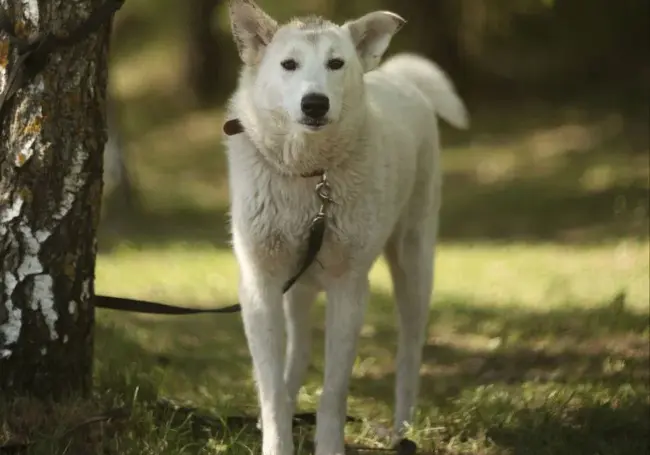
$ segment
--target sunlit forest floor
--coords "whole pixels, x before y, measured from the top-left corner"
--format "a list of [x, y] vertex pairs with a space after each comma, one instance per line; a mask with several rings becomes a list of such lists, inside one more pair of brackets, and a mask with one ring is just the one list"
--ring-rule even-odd
[[[649, 180], [647, 113], [600, 99], [594, 104], [551, 105], [540, 101], [469, 105], [475, 127], [461, 134], [443, 126], [445, 194], [432, 316], [422, 375], [421, 405], [411, 435], [425, 453], [452, 455], [629, 455], [647, 452], [650, 403], [648, 190]], [[96, 293], [152, 299], [187, 306], [225, 306], [236, 301], [237, 269], [228, 244], [226, 171], [221, 143], [221, 108], [190, 112], [184, 104], [169, 48], [152, 46], [117, 61], [113, 71], [113, 92], [122, 105], [120, 111], [129, 168], [137, 189], [137, 207], [126, 210], [108, 196], [100, 233]], [[97, 311], [95, 399], [67, 408], [44, 411], [32, 405], [0, 409], [0, 414], [10, 416], [0, 430], [0, 439], [38, 439], [29, 454], [258, 454], [259, 435], [253, 427], [211, 425], [159, 406], [163, 398], [194, 406], [215, 419], [257, 412], [247, 349], [239, 315], [155, 317]], [[382, 260], [372, 272], [373, 291], [350, 392], [349, 414], [368, 420], [347, 426], [348, 442], [380, 447], [385, 443], [375, 424], [390, 425], [396, 333], [390, 281]], [[316, 409], [323, 370], [323, 302], [314, 315], [318, 322], [313, 364], [301, 398], [301, 410]], [[62, 437], [69, 426], [103, 409], [124, 405], [131, 409], [131, 416]], [[303, 428], [295, 435], [303, 453], [308, 453], [311, 430]]]

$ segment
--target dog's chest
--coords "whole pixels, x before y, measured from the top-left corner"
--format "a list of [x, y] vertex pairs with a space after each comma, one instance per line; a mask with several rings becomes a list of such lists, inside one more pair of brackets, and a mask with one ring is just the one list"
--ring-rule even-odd
[[[306, 187], [299, 191], [270, 191], [247, 199], [248, 203], [241, 219], [239, 229], [243, 229], [246, 233], [247, 240], [258, 264], [269, 271], [281, 271], [286, 274], [295, 272], [306, 252], [309, 240], [311, 224], [320, 207], [320, 202], [311, 187]], [[368, 234], [368, 219], [351, 216], [351, 208], [345, 206], [342, 195], [337, 191], [333, 191], [332, 195], [336, 203], [327, 209], [323, 242], [315, 264], [310, 269], [309, 275], [319, 278], [334, 278], [342, 275], [348, 271], [357, 257], [364, 249]]]

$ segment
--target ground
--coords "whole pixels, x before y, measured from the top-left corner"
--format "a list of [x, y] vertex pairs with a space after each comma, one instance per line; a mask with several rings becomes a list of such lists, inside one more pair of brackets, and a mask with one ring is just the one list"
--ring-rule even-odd
[[[647, 112], [614, 108], [604, 99], [592, 106], [531, 103], [512, 105], [481, 104], [470, 107], [476, 127], [468, 134], [444, 128], [445, 199], [430, 329], [422, 375], [421, 405], [411, 435], [425, 453], [446, 455], [626, 455], [646, 453], [650, 442], [650, 365], [648, 201], [649, 182]], [[257, 413], [248, 353], [239, 315], [153, 317], [97, 311], [95, 395], [91, 400], [46, 408], [28, 400], [0, 404], [0, 442], [35, 442], [28, 453], [39, 455], [94, 453], [129, 455], [257, 453], [259, 434], [224, 417]], [[236, 301], [237, 269], [227, 241], [227, 190], [220, 136], [221, 110], [188, 111], [172, 88], [179, 85], [168, 61], [160, 64], [160, 45], [121, 60], [114, 72], [114, 91], [121, 101], [131, 103], [123, 115], [129, 162], [140, 196], [140, 210], [131, 213], [108, 205], [100, 234], [96, 293], [146, 298], [190, 306], [225, 306]], [[379, 424], [389, 425], [391, 416], [395, 325], [388, 271], [381, 260], [372, 272], [372, 295], [351, 388], [349, 413], [364, 420], [346, 427], [349, 442], [380, 447], [384, 442]], [[323, 302], [317, 306], [315, 358], [301, 400], [301, 410], [315, 410], [321, 386], [323, 341]], [[84, 419], [117, 408], [112, 420], [93, 423], [65, 434]], [[199, 408], [200, 419], [164, 404], [165, 399]], [[297, 430], [298, 445], [307, 453], [311, 429]]]

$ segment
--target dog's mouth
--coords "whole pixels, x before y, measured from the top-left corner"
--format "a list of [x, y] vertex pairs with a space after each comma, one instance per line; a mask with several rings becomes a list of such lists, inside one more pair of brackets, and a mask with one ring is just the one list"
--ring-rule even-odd
[[318, 118], [318, 119], [307, 117], [305, 117], [300, 120], [300, 124], [306, 127], [310, 130], [315, 131], [320, 129], [326, 126], [330, 122], [325, 118]]

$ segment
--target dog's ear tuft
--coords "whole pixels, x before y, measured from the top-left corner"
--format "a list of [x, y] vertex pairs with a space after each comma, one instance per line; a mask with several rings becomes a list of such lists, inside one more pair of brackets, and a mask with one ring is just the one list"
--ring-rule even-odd
[[355, 45], [362, 64], [365, 71], [369, 71], [377, 67], [383, 55], [387, 49], [393, 36], [406, 22], [403, 18], [396, 14], [386, 11], [376, 11], [365, 15], [355, 20], [345, 23], [343, 27], [349, 31], [352, 40]]
[[229, 0], [229, 7], [230, 19], [233, 37], [237, 47], [240, 56], [243, 62], [248, 65], [253, 65], [259, 62], [265, 48], [270, 42], [278, 28], [277, 22], [266, 13], [252, 0]]

